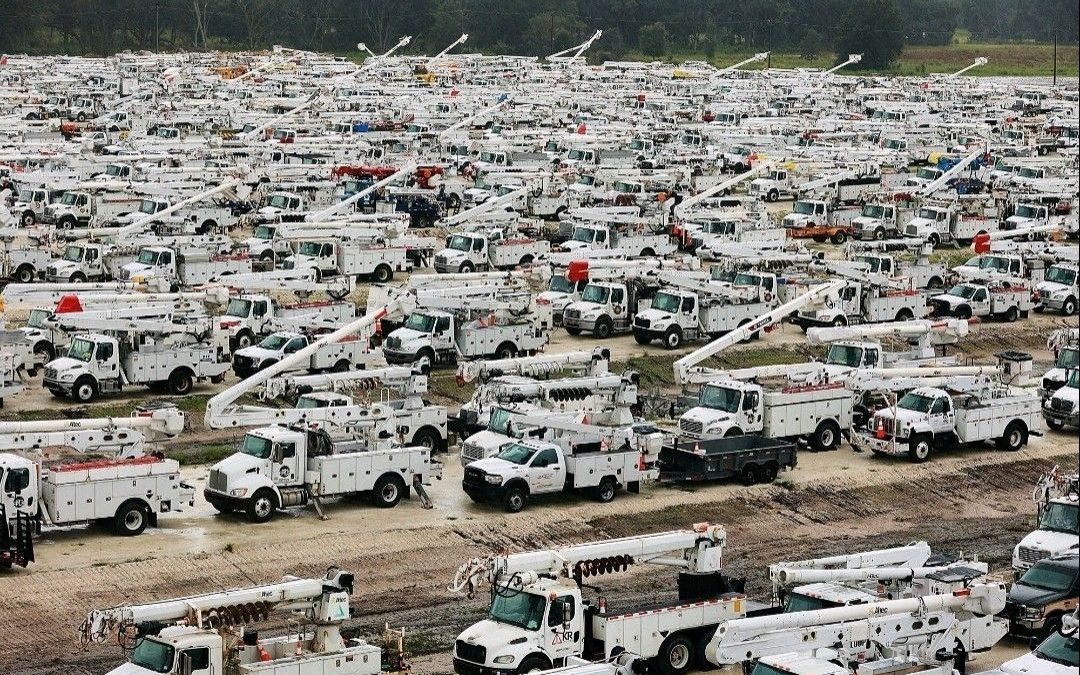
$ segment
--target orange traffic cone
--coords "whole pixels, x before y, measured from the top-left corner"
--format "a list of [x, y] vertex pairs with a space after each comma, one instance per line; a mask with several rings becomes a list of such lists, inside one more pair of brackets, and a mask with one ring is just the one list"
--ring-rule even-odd
[[882, 440], [886, 438], [886, 433], [884, 424], [882, 418], [878, 418], [876, 427], [875, 432], [875, 436], [877, 439]]
[[259, 644], [257, 645], [259, 660], [262, 662], [268, 662], [272, 659], [270, 655], [263, 645]]

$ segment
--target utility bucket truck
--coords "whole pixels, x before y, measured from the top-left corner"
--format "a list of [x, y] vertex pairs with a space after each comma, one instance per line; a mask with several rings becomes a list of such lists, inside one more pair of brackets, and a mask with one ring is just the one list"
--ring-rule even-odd
[[1041, 476], [1033, 493], [1033, 498], [1037, 511], [1038, 529], [1027, 534], [1013, 550], [1012, 565], [1017, 578], [1042, 559], [1080, 552], [1080, 476], [1076, 473], [1067, 474], [1056, 467]]
[[467, 273], [478, 271], [509, 269], [519, 266], [525, 266], [545, 258], [550, 254], [550, 243], [546, 241], [513, 236], [504, 229], [492, 228], [487, 231], [455, 233], [447, 239], [446, 248], [435, 254], [433, 266], [436, 271], [442, 273], [452, 272]]
[[[137, 635], [127, 662], [107, 674], [162, 673], [166, 675], [380, 675], [384, 654], [381, 648], [356, 640], [347, 640], [340, 634], [342, 624], [351, 617], [349, 599], [353, 592], [354, 576], [333, 566], [323, 578], [285, 577], [282, 582], [141, 604], [129, 604], [89, 611], [79, 630], [83, 644], [100, 644], [114, 638], [125, 644], [126, 636]], [[288, 620], [291, 629], [279, 637], [262, 636], [253, 624], [276, 617], [279, 613]]]
[[[668, 675], [685, 675], [722, 620], [744, 616], [750, 605], [741, 591], [742, 581], [729, 579], [722, 572], [722, 550], [727, 537], [721, 526], [701, 524], [692, 529], [615, 539], [554, 549], [476, 558], [464, 564], [459, 570], [451, 590], [472, 592], [483, 582], [491, 583], [491, 600], [488, 618], [464, 630], [456, 640], [453, 654], [455, 672], [461, 675], [507, 675], [564, 666], [576, 657], [607, 661], [628, 650]], [[616, 607], [601, 595], [597, 600], [585, 599], [584, 590], [596, 588], [597, 577], [626, 570], [630, 565], [648, 563], [678, 568], [679, 600], [671, 603]]]

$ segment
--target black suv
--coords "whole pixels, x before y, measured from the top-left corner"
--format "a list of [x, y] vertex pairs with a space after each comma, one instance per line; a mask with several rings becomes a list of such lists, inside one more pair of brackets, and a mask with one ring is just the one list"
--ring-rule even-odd
[[1062, 616], [1076, 611], [1080, 597], [1080, 557], [1076, 553], [1043, 559], [1031, 567], [1009, 590], [1005, 612], [1010, 621], [1010, 634], [1035, 640], [1044, 638], [1060, 628]]

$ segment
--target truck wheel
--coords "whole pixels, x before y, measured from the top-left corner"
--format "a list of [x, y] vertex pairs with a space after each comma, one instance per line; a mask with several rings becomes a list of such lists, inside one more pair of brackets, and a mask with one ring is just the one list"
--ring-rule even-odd
[[436, 430], [430, 427], [423, 427], [415, 433], [411, 441], [412, 445], [426, 447], [434, 454], [440, 450], [442, 445], [442, 439]]
[[1013, 420], [1006, 428], [1003, 436], [997, 442], [998, 449], [1018, 452], [1028, 441], [1028, 431], [1025, 425], [1018, 420]]
[[686, 635], [676, 634], [671, 636], [662, 644], [658, 653], [654, 660], [658, 670], [665, 675], [682, 675], [690, 670], [693, 660], [694, 647], [692, 642]]
[[611, 336], [613, 328], [611, 319], [605, 316], [603, 316], [596, 320], [594, 331], [594, 336], [599, 339], [606, 339]]
[[134, 536], [140, 534], [145, 530], [149, 520], [149, 514], [146, 505], [140, 501], [132, 500], [123, 504], [114, 515], [113, 522], [113, 529], [116, 534], [122, 536]]
[[829, 239], [825, 236], [813, 236], [812, 238], [814, 242], [819, 243], [824, 243]]
[[33, 281], [35, 275], [33, 267], [29, 265], [24, 265], [19, 267], [14, 275], [17, 282], [22, 283], [29, 283]]
[[395, 506], [400, 502], [405, 491], [405, 484], [401, 477], [395, 474], [387, 474], [380, 477], [376, 482], [372, 492], [372, 498], [375, 506], [382, 508], [391, 508]]
[[902, 322], [909, 321], [914, 319], [914, 314], [910, 309], [906, 308], [901, 308], [897, 313], [895, 321]]
[[168, 391], [174, 395], [186, 395], [190, 393], [193, 387], [193, 379], [191, 373], [183, 369], [178, 369], [169, 375], [168, 384]]
[[436, 364], [436, 354], [431, 348], [424, 348], [417, 355], [416, 363], [419, 363], [421, 370], [424, 374], [430, 373], [434, 368]]
[[848, 322], [845, 316], [842, 315], [835, 317], [831, 323], [832, 327], [842, 327], [847, 326]]
[[604, 477], [598, 486], [595, 491], [596, 500], [602, 503], [609, 503], [615, 498], [616, 490], [616, 483], [614, 478], [610, 477]]
[[77, 401], [83, 403], [88, 403], [94, 400], [98, 394], [98, 389], [96, 384], [92, 378], [85, 377], [78, 380], [73, 387], [71, 391], [72, 397]]
[[518, 264], [521, 267], [527, 266], [533, 263], [533, 255], [524, 255], [521, 259]]
[[254, 343], [254, 336], [250, 331], [245, 329], [237, 335], [236, 340], [237, 349], [243, 349], [252, 346]]
[[47, 363], [55, 359], [55, 348], [49, 342], [41, 341], [36, 344], [33, 349], [33, 352], [35, 363], [40, 361], [42, 364]]
[[651, 339], [647, 334], [635, 332], [634, 337], [637, 344], [642, 345], [647, 345], [651, 343]]
[[375, 269], [373, 273], [373, 280], [378, 283], [387, 283], [393, 279], [393, 271], [391, 267], [385, 264], [380, 264]]
[[1014, 322], [1018, 320], [1019, 316], [1019, 311], [1017, 307], [1013, 306], [1008, 309], [1004, 314], [1004, 319], [1008, 322]]
[[523, 674], [541, 672], [550, 669], [550, 666], [546, 660], [542, 657], [533, 655], [525, 658], [522, 662], [517, 671], [518, 673]]
[[503, 500], [503, 506], [506, 511], [510, 513], [517, 513], [521, 511], [527, 503], [528, 497], [527, 492], [520, 486], [512, 486], [506, 490]]
[[331, 372], [340, 373], [349, 371], [350, 367], [350, 362], [346, 359], [340, 359], [330, 368]]
[[76, 219], [71, 216], [67, 216], [60, 219], [58, 225], [61, 229], [70, 230], [74, 228], [76, 223]]
[[566, 327], [567, 333], [572, 336], [577, 336], [581, 334], [581, 329], [574, 327]]
[[938, 234], [932, 233], [927, 240], [932, 246], [936, 248], [940, 243], [940, 238]]
[[954, 312], [955, 316], [960, 319], [970, 319], [972, 315], [971, 308], [966, 305], [960, 305]]
[[930, 438], [926, 436], [915, 436], [909, 443], [908, 455], [910, 460], [916, 463], [923, 463], [930, 459], [933, 449]]
[[761, 476], [762, 482], [767, 483], [773, 483], [777, 477], [779, 472], [779, 468], [777, 462], [769, 461], [764, 465]]
[[69, 279], [70, 283], [85, 283], [87, 280], [86, 276], [81, 272], [73, 273]]
[[1060, 421], [1056, 421], [1052, 419], [1048, 418], [1046, 422], [1047, 427], [1054, 431], [1060, 431], [1065, 427], [1064, 422]]
[[21, 220], [21, 224], [25, 227], [29, 227], [35, 224], [36, 220], [36, 216], [33, 211], [28, 210], [23, 213]]
[[840, 429], [838, 424], [831, 420], [824, 420], [817, 428], [811, 442], [812, 449], [816, 451], [827, 451], [836, 449], [840, 444]]
[[265, 262], [270, 262], [275, 260], [275, 254], [273, 250], [267, 250], [262, 251], [259, 256], [259, 260]]
[[211, 233], [217, 226], [217, 222], [212, 219], [209, 219], [200, 224], [197, 234], [205, 235]]
[[682, 343], [682, 338], [683, 338], [681, 330], [678, 327], [674, 326], [667, 330], [664, 336], [664, 346], [669, 349], [677, 349]]
[[742, 483], [747, 486], [751, 486], [757, 483], [759, 479], [759, 471], [757, 466], [753, 464], [746, 464], [740, 472], [740, 478]]
[[831, 238], [832, 243], [839, 245], [842, 244], [846, 241], [847, 237], [846, 233], [841, 230], [833, 234]]
[[263, 488], [256, 491], [252, 498], [248, 502], [245, 509], [248, 520], [254, 523], [264, 523], [269, 521], [273, 517], [277, 507], [276, 497], [272, 491], [266, 488]]
[[475, 269], [474, 265], [470, 262], [465, 262], [460, 265], [459, 269], [459, 273], [472, 273]]
[[646, 247], [640, 253], [641, 257], [651, 257], [655, 256], [655, 252], [652, 248]]
[[885, 239], [885, 231], [883, 227], [879, 227], [875, 229], [873, 235], [873, 239], [877, 241], [881, 241]]
[[772, 202], [776, 202], [779, 198], [779, 194], [778, 190], [774, 188], [770, 190], [767, 194], [767, 201]]
[[1071, 316], [1077, 312], [1077, 299], [1070, 296], [1063, 302], [1062, 309], [1063, 314], [1067, 316]]
[[927, 284], [927, 288], [934, 290], [942, 289], [944, 284], [943, 280], [937, 276], [933, 276], [928, 280]]
[[499, 345], [495, 353], [495, 358], [501, 360], [515, 358], [517, 351], [515, 345], [509, 342], [504, 342]]

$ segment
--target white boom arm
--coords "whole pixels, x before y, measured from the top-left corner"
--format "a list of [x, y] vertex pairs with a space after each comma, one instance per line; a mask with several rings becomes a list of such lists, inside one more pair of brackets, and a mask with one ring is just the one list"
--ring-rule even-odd
[[944, 185], [950, 180], [967, 168], [969, 164], [985, 154], [985, 147], [974, 151], [946, 171], [938, 178], [916, 191], [916, 195], [930, 195]]
[[850, 54], [847, 60], [822, 73], [822, 76], [827, 76], [832, 74], [847, 66], [859, 63], [862, 59], [862, 54]]
[[485, 201], [476, 206], [444, 219], [440, 222], [442, 226], [450, 227], [467, 221], [474, 218], [479, 215], [490, 212], [528, 193], [530, 188], [525, 186], [520, 188], [513, 190], [499, 197]]
[[858, 569], [895, 566], [918, 567], [924, 565], [931, 555], [931, 549], [927, 541], [912, 542], [905, 546], [798, 561], [776, 563], [769, 566], [770, 576], [774, 578], [774, 570], [785, 569]]
[[[504, 99], [447, 127], [439, 133], [439, 140], [442, 140], [451, 133], [469, 124], [474, 120], [488, 113], [493, 112], [503, 107], [509, 103], [510, 99]], [[464, 38], [468, 36], [461, 36]]]
[[967, 335], [969, 327], [967, 320], [951, 318], [932, 320], [912, 320], [912, 321], [839, 327], [812, 327], [807, 330], [807, 342], [811, 345], [821, 345], [843, 340], [860, 340], [884, 337], [911, 339], [931, 335], [938, 335], [944, 340], [954, 341]]
[[[720, 666], [792, 652], [811, 652], [819, 648], [872, 642], [884, 646], [912, 644], [924, 647], [922, 658], [932, 663], [939, 641], [933, 638], [940, 634], [951, 636], [957, 613], [981, 616], [990, 616], [1004, 610], [1006, 591], [1003, 584], [978, 584], [950, 594], [934, 595], [825, 609], [729, 620], [721, 623], [706, 649], [708, 661]], [[938, 621], [927, 620], [936, 616]]]
[[[591, 37], [581, 44], [565, 49], [547, 56], [546, 59], [550, 61], [561, 60], [574, 60], [578, 58], [587, 50], [591, 47], [593, 43], [599, 39], [603, 34], [602, 30], [597, 30]], [[573, 53], [568, 57], [564, 56], [572, 51]]]
[[[362, 42], [357, 44], [357, 49], [361, 51], [366, 51], [374, 60], [383, 59], [389, 56], [398, 49], [408, 45], [412, 41], [412, 36], [404, 36], [392, 47], [381, 55], [377, 55], [370, 50], [366, 44]], [[365, 66], [369, 60], [365, 58]]]
[[141, 456], [145, 442], [174, 437], [184, 431], [185, 421], [184, 414], [173, 406], [166, 406], [127, 417], [116, 417], [6, 422], [0, 422], [0, 441], [5, 449], [36, 450], [47, 447], [64, 446], [85, 453], [103, 453], [114, 454], [125, 458]]
[[721, 193], [745, 181], [766, 173], [771, 166], [767, 164], [762, 164], [758, 166], [724, 181], [684, 200], [674, 208], [673, 213], [675, 217], [682, 218], [687, 209], [711, 197]]
[[487, 361], [465, 361], [459, 364], [457, 375], [458, 380], [461, 384], [475, 380], [514, 374], [535, 377], [575, 368], [588, 368], [591, 375], [599, 375], [607, 371], [610, 355], [606, 350], [596, 347], [592, 352], [578, 351], [556, 354]]
[[757, 53], [750, 57], [739, 62], [719, 70], [718, 73], [721, 74], [733, 71], [745, 65], [756, 62], [763, 62], [768, 59], [770, 52], [764, 52], [762, 53]]
[[977, 67], [985, 66], [988, 62], [988, 59], [984, 57], [978, 57], [973, 63], [957, 71], [945, 76], [946, 80], [957, 77]]
[[[403, 293], [378, 310], [361, 317], [322, 337], [297, 352], [286, 357], [277, 363], [251, 376], [217, 394], [208, 401], [204, 418], [206, 426], [215, 429], [266, 423], [267, 418], [274, 420], [280, 419], [292, 411], [258, 408], [242, 408], [235, 406], [236, 401], [246, 393], [254, 391], [269, 380], [296, 366], [304, 363], [323, 346], [360, 333], [389, 313], [400, 311], [408, 312], [414, 304], [411, 296]], [[325, 411], [334, 412], [334, 407], [320, 410], [305, 410], [300, 413], [308, 413], [305, 419], [316, 419], [318, 413]]]
[[162, 210], [139, 219], [117, 230], [116, 235], [118, 242], [130, 235], [142, 232], [145, 226], [172, 214], [192, 204], [196, 203], [220, 193], [234, 188], [240, 184], [239, 179], [231, 179], [191, 197], [182, 200]]
[[279, 115], [274, 117], [239, 136], [240, 139], [250, 139], [255, 137], [274, 125], [307, 109], [322, 101], [322, 97], [317, 94], [312, 96], [306, 101], [290, 109]]
[[714, 356], [730, 346], [739, 342], [772, 325], [785, 317], [814, 303], [843, 287], [844, 281], [837, 281], [813, 287], [805, 293], [746, 324], [735, 329], [721, 337], [679, 359], [674, 363], [675, 381], [681, 385], [689, 383], [692, 370], [705, 360]]
[[440, 59], [448, 53], [454, 48], [466, 42], [468, 38], [468, 34], [462, 34], [462, 35], [436, 55], [430, 58], [427, 62], [429, 66]]
[[385, 388], [413, 394], [424, 394], [428, 388], [428, 377], [408, 367], [398, 366], [391, 367], [333, 373], [325, 373], [274, 378], [266, 382], [260, 398], [269, 399], [279, 397], [291, 391], [304, 392], [332, 390], [336, 391], [340, 388], [357, 388], [366, 389]]
[[392, 174], [343, 200], [323, 209], [305, 216], [305, 221], [319, 222], [335, 214], [375, 191], [383, 187], [399, 180], [412, 173], [418, 166], [414, 163], [407, 163]]
[[128, 628], [151, 622], [166, 623], [185, 623], [202, 627], [203, 623], [233, 625], [264, 619], [273, 611], [311, 610], [313, 604], [329, 592], [352, 592], [352, 575], [331, 567], [324, 579], [304, 579], [289, 577], [278, 583], [167, 600], [141, 605], [125, 605], [89, 612], [79, 631], [87, 642], [103, 642], [110, 634], [124, 631]]
[[450, 591], [459, 592], [467, 587], [471, 590], [484, 580], [493, 585], [522, 587], [539, 576], [586, 576], [622, 570], [634, 563], [649, 563], [679, 567], [697, 573], [718, 571], [722, 563], [722, 550], [726, 542], [726, 533], [721, 525], [696, 524], [692, 529], [615, 539], [560, 548], [471, 559], [460, 567]]
[[879, 581], [903, 581], [921, 578], [942, 571], [943, 567], [885, 567], [881, 568], [851, 569], [789, 569], [781, 568], [774, 571], [774, 583], [787, 587], [805, 584], [840, 582]]

